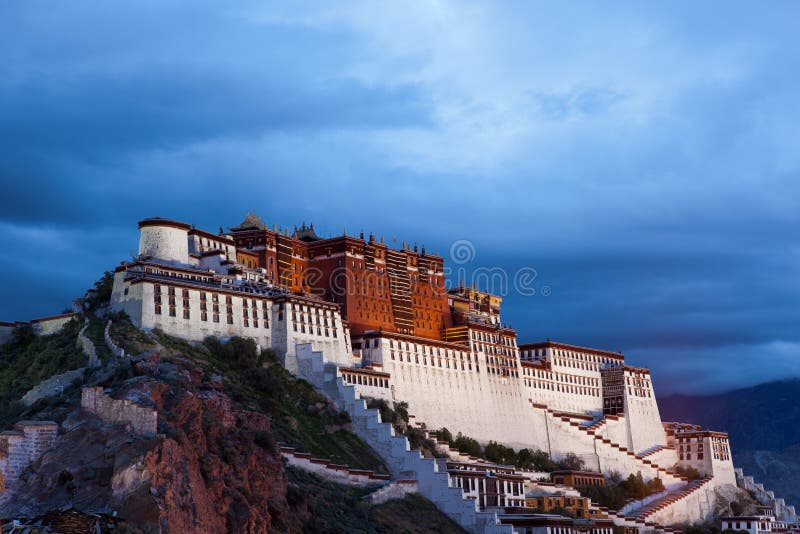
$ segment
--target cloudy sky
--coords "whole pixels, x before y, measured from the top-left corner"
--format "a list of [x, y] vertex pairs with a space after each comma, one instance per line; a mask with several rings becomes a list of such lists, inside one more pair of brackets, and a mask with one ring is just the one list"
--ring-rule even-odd
[[363, 230], [422, 245], [447, 257], [454, 242], [469, 239], [475, 258], [459, 267], [525, 272], [535, 293], [506, 290], [503, 312], [524, 341], [551, 339], [625, 352], [633, 363], [653, 368], [658, 392], [717, 390], [800, 374], [800, 111], [800, 89], [800, 8], [795, 2], [575, 3], [538, 3], [404, 2], [283, 4], [156, 1], [145, 3], [26, 1], [0, 3], [0, 295], [0, 320], [17, 320], [59, 312], [105, 270], [130, 256], [137, 246], [136, 220], [149, 216], [175, 217], [211, 230], [237, 224], [249, 210], [282, 227], [312, 221], [325, 236]]

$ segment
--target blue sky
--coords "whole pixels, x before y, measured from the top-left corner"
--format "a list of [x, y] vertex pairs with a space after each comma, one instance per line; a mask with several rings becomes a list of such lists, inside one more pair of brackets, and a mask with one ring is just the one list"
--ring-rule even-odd
[[508, 292], [503, 312], [524, 341], [551, 339], [625, 352], [633, 363], [653, 368], [657, 391], [712, 391], [800, 374], [800, 142], [799, 7], [793, 2], [625, 3], [384, 3], [145, 2], [128, 4], [86, 1], [61, 3], [31, 1], [0, 3], [0, 247], [1, 320], [17, 320], [59, 312], [105, 270], [130, 256], [137, 243], [136, 221], [147, 216], [173, 217], [213, 230], [239, 222], [249, 210], [282, 227], [312, 220], [323, 234], [363, 230], [425, 245], [445, 256], [455, 240], [470, 239], [476, 253], [468, 268], [536, 269], [534, 297]]

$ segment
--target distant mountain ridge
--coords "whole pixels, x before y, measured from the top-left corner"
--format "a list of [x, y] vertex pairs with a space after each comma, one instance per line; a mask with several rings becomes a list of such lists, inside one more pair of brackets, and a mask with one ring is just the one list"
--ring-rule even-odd
[[766, 383], [714, 395], [675, 395], [661, 398], [658, 402], [662, 420], [694, 423], [715, 430], [728, 432], [735, 465], [751, 476], [791, 504], [800, 505], [800, 377]]

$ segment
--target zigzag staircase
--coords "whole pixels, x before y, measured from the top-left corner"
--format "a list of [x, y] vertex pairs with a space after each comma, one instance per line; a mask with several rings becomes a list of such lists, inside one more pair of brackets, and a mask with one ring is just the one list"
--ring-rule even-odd
[[297, 350], [300, 375], [328, 395], [336, 404], [350, 415], [355, 433], [367, 442], [381, 456], [395, 479], [413, 479], [417, 481], [419, 493], [431, 501], [445, 514], [469, 532], [481, 533], [512, 534], [512, 526], [498, 524], [496, 513], [478, 512], [475, 500], [465, 499], [460, 488], [450, 486], [449, 477], [446, 471], [441, 471], [435, 459], [423, 457], [420, 451], [411, 449], [408, 439], [402, 435], [396, 435], [393, 426], [389, 423], [382, 422], [379, 410], [368, 408], [353, 386], [346, 384], [336, 373], [335, 365], [324, 363], [322, 353], [310, 350], [310, 346], [298, 345]]
[[[626, 514], [626, 516], [636, 519], [642, 519], [646, 521], [654, 515], [678, 503], [682, 500], [690, 496], [711, 482], [712, 478], [708, 477], [701, 479], [692, 481], [675, 491], [669, 491], [665, 492], [657, 498], [651, 500], [645, 504]], [[627, 510], [624, 508], [619, 512], [623, 513]]]
[[689, 482], [687, 478], [669, 469], [663, 468], [646, 457], [656, 452], [652, 449], [644, 454], [638, 455], [629, 449], [602, 436], [598, 431], [606, 424], [604, 418], [588, 426], [579, 423], [569, 416], [543, 405], [536, 404], [530, 401], [531, 405], [536, 408], [543, 409], [547, 416], [549, 421], [572, 433], [576, 432], [595, 441], [594, 442], [598, 453], [625, 454], [630, 458], [643, 475], [653, 478], [657, 477], [661, 479], [665, 486], [669, 488]]

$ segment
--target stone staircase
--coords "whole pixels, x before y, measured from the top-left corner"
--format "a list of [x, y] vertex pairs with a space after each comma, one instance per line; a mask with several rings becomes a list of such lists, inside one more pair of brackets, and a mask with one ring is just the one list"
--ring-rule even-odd
[[735, 468], [734, 470], [738, 487], [752, 492], [758, 501], [763, 505], [767, 505], [772, 507], [778, 520], [789, 522], [796, 522], [798, 517], [794, 506], [786, 505], [785, 500], [781, 498], [776, 498], [774, 492], [765, 489], [763, 484], [755, 482], [753, 476], [745, 476], [741, 468]]
[[[628, 517], [636, 519], [643, 519], [646, 521], [650, 518], [669, 507], [681, 504], [687, 498], [712, 482], [711, 477], [701, 479], [692, 481], [680, 488], [660, 493], [647, 500], [629, 504], [619, 511]], [[635, 504], [641, 504], [637, 508]]]
[[618, 526], [651, 529], [661, 533], [671, 531], [663, 525], [675, 523], [688, 514], [700, 521], [704, 519], [710, 511], [710, 504], [706, 503], [703, 490], [707, 490], [713, 479], [709, 478], [691, 482], [685, 477], [669, 469], [660, 466], [648, 458], [669, 449], [665, 447], [654, 447], [640, 454], [635, 453], [603, 436], [599, 431], [603, 429], [604, 423], [598, 421], [587, 424], [583, 421], [541, 405], [530, 403], [536, 408], [543, 410], [553, 430], [560, 430], [561, 440], [568, 436], [576, 446], [592, 444], [603, 472], [615, 470], [609, 463], [622, 458], [624, 465], [616, 470], [622, 473], [633, 473], [640, 471], [645, 478], [660, 478], [666, 490], [644, 500], [630, 503], [620, 511], [602, 509]]
[[314, 351], [309, 344], [297, 344], [298, 374], [313, 384], [350, 415], [355, 433], [369, 444], [381, 456], [395, 479], [416, 480], [419, 493], [431, 501], [445, 514], [469, 532], [513, 534], [512, 526], [498, 524], [497, 514], [477, 511], [476, 501], [465, 499], [460, 488], [452, 487], [446, 470], [442, 470], [434, 458], [426, 458], [417, 450], [412, 450], [406, 436], [396, 435], [392, 424], [383, 422], [377, 409], [368, 409], [353, 386], [346, 384], [337, 374], [335, 365], [325, 361], [321, 352]]
[[641, 471], [643, 476], [650, 478], [660, 478], [666, 488], [671, 488], [685, 485], [688, 479], [675, 472], [660, 466], [648, 459], [646, 455], [638, 455], [624, 447], [599, 434], [598, 429], [602, 427], [601, 421], [588, 426], [584, 425], [565, 415], [544, 406], [531, 403], [534, 407], [543, 409], [550, 422], [585, 444], [593, 443], [595, 452], [599, 458], [610, 458], [621, 454], [626, 456], [629, 466], [624, 472], [632, 472]]

